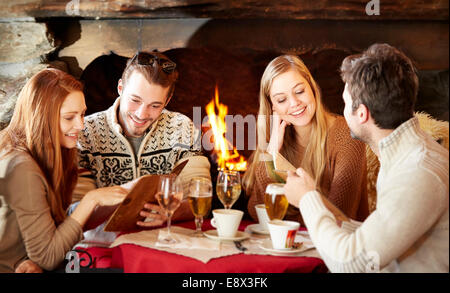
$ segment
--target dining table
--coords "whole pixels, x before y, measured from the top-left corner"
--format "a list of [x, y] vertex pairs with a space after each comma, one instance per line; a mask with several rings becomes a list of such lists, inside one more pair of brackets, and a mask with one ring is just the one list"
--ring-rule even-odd
[[[125, 273], [327, 273], [328, 270], [324, 262], [317, 253], [312, 256], [254, 254], [250, 251], [240, 251], [237, 245], [234, 254], [211, 258], [206, 262], [189, 256], [130, 243], [124, 243], [116, 246], [105, 247], [92, 245], [76, 247], [81, 261], [81, 266], [85, 266], [89, 260], [89, 268], [102, 269], [119, 269]], [[243, 231], [250, 234], [250, 238], [258, 237], [257, 240], [266, 237], [270, 242], [270, 236], [253, 233], [246, 228], [257, 223], [250, 220], [243, 219], [240, 224], [238, 230]], [[172, 228], [178, 227], [195, 230], [194, 220], [172, 223]], [[214, 229], [209, 219], [205, 219], [202, 227], [203, 231], [209, 231]], [[301, 226], [300, 231], [307, 233], [305, 228]], [[158, 229], [168, 230], [164, 226]], [[243, 240], [242, 245], [247, 246]]]

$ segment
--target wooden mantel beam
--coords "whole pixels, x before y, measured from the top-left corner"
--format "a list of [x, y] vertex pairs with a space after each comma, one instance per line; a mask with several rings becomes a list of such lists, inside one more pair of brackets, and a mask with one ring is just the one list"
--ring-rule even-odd
[[[228, 19], [259, 18], [302, 19], [357, 20], [435, 20], [448, 21], [449, 15], [449, 0], [443, 0], [344, 0], [286, 0], [282, 1], [264, 0], [16, 0], [0, 0], [0, 19], [23, 18], [31, 17], [36, 18], [61, 17], [106, 18], [205, 18]], [[369, 4], [379, 4], [379, 15], [367, 15], [365, 7]]]

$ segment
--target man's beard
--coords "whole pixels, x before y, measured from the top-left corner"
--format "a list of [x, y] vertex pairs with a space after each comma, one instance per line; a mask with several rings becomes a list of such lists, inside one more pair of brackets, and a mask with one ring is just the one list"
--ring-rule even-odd
[[350, 130], [350, 134], [352, 138], [358, 140], [362, 141], [360, 137], [355, 134], [352, 130]]
[[358, 140], [366, 144], [369, 144], [370, 146], [370, 136], [363, 130], [365, 129], [360, 129], [360, 133], [358, 134], [357, 134], [350, 129], [350, 134], [353, 139]]

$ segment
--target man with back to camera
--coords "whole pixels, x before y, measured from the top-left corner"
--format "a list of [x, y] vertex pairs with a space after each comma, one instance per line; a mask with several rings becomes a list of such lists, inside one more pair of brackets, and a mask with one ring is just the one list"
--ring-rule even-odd
[[[139, 52], [129, 60], [117, 87], [119, 96], [109, 109], [85, 117], [85, 126], [79, 139], [79, 164], [82, 169], [74, 196], [74, 201], [78, 200], [90, 189], [100, 187], [126, 184], [144, 175], [170, 173], [174, 167], [188, 159], [188, 163], [179, 175], [185, 191], [191, 177], [204, 177], [210, 179], [210, 165], [207, 158], [201, 155], [201, 133], [189, 118], [180, 113], [168, 111], [165, 107], [172, 97], [178, 74], [175, 63], [159, 52]], [[147, 203], [140, 214], [151, 221], [137, 222], [140, 227], [160, 226], [166, 219], [154, 211], [161, 211], [157, 204]], [[173, 217], [173, 221], [193, 219], [187, 200], [183, 200]], [[100, 225], [95, 231], [91, 229], [90, 234], [85, 233], [86, 238], [102, 238], [108, 242], [114, 241], [116, 233], [101, 232], [104, 225]], [[97, 219], [92, 219], [90, 227], [93, 228], [103, 221], [111, 214], [112, 210], [105, 210], [97, 212]], [[185, 192], [184, 199], [188, 196]]]
[[290, 171], [285, 188], [286, 195], [291, 204], [299, 207], [311, 238], [323, 259], [331, 272], [369, 272], [373, 271], [392, 272], [449, 272], [449, 232], [448, 228], [449, 182], [449, 152], [420, 128], [418, 120], [414, 115], [414, 107], [418, 91], [418, 78], [411, 60], [398, 50], [386, 44], [375, 44], [368, 48], [363, 54], [350, 56], [344, 59], [341, 68], [341, 72], [345, 85], [343, 96], [345, 104], [344, 115], [353, 137], [361, 140], [369, 145], [380, 161], [380, 167], [377, 183], [377, 208], [363, 223], [353, 221], [345, 222], [340, 226], [332, 212], [327, 209], [315, 188], [315, 184], [310, 175], [300, 168], [295, 173]]

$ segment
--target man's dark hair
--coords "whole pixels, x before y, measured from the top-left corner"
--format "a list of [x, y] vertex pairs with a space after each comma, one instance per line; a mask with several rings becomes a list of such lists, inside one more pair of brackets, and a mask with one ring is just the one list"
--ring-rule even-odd
[[383, 129], [395, 129], [404, 122], [413, 117], [415, 103], [418, 91], [418, 79], [415, 67], [410, 59], [399, 50], [387, 44], [374, 44], [361, 54], [349, 56], [345, 58], [341, 66], [341, 76], [344, 82], [347, 83], [348, 90], [352, 98], [352, 108], [354, 112], [360, 104], [364, 104], [369, 110], [377, 126]]
[[153, 83], [165, 87], [170, 87], [167, 97], [171, 97], [174, 91], [175, 85], [178, 78], [178, 72], [176, 68], [176, 64], [163, 54], [159, 52], [154, 51], [152, 52], [138, 52], [131, 58], [127, 62], [126, 67], [122, 74], [122, 82], [124, 87], [132, 73], [136, 71], [143, 75], [149, 83]]

